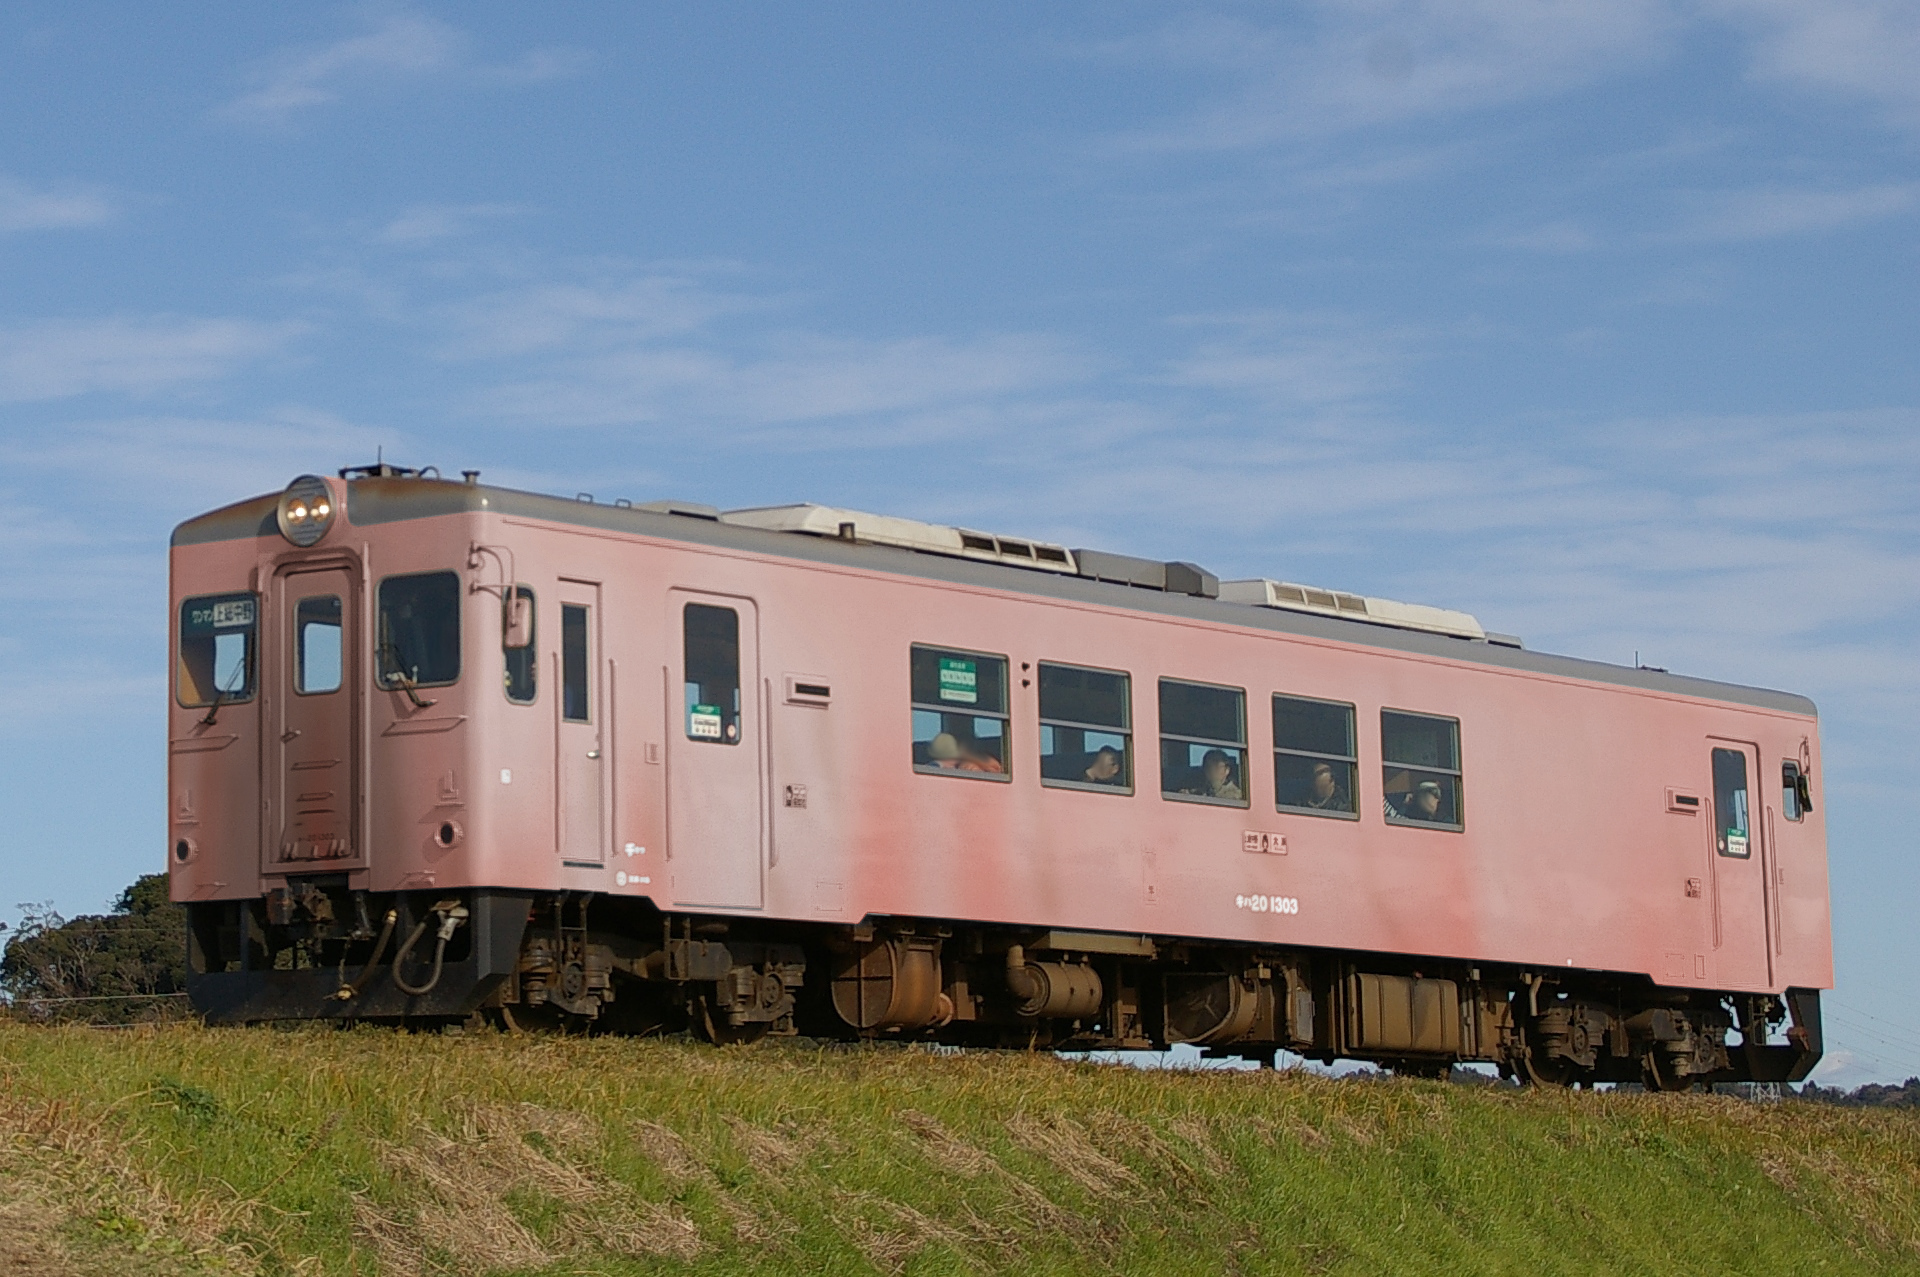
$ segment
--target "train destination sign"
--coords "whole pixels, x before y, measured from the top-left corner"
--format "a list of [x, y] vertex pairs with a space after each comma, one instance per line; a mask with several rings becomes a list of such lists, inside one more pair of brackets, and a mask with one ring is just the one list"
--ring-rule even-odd
[[977, 662], [946, 657], [940, 657], [938, 664], [939, 698], [944, 701], [976, 705], [978, 700], [977, 681]]
[[210, 597], [194, 600], [183, 618], [183, 637], [202, 637], [216, 633], [253, 629], [257, 620], [256, 602], [251, 593]]

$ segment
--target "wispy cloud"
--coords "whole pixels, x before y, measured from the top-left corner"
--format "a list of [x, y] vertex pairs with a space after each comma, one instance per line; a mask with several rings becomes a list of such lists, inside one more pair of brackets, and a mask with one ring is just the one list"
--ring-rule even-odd
[[1909, 126], [1920, 125], [1920, 9], [1907, 0], [1734, 0], [1705, 0], [1704, 8], [1732, 22], [1752, 35], [1754, 77], [1841, 97], [1878, 103], [1890, 121]]
[[1885, 183], [1847, 189], [1826, 189], [1774, 187], [1696, 195], [1691, 201], [1697, 210], [1678, 232], [1680, 238], [1723, 241], [1753, 241], [1826, 231], [1907, 214], [1920, 205], [1920, 183]]
[[467, 33], [437, 18], [401, 13], [383, 20], [369, 30], [316, 47], [286, 51], [272, 58], [249, 77], [251, 87], [225, 105], [221, 113], [236, 122], [282, 123], [297, 111], [333, 103], [354, 86], [450, 75], [474, 83], [525, 85], [577, 74], [590, 60], [581, 50], [538, 48], [509, 63], [487, 63], [476, 58]]
[[246, 363], [278, 351], [301, 330], [298, 324], [242, 319], [161, 316], [47, 321], [0, 329], [0, 402], [50, 400], [103, 391], [142, 395], [187, 384], [209, 382], [228, 376]]
[[524, 211], [520, 205], [501, 203], [478, 203], [474, 204], [422, 204], [408, 208], [380, 228], [375, 238], [382, 243], [406, 246], [428, 245], [466, 234], [482, 223], [515, 216]]
[[0, 174], [0, 233], [95, 226], [111, 221], [117, 211], [106, 194], [96, 189], [70, 186], [37, 187]]

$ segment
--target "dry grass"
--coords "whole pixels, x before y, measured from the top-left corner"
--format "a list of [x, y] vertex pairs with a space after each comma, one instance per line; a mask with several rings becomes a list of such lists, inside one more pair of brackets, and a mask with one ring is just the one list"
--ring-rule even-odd
[[816, 1051], [773, 1045], [723, 1051], [677, 1043], [350, 1031], [211, 1031], [183, 1025], [121, 1034], [0, 1025], [0, 1274], [213, 1271], [297, 1274], [868, 1272], [886, 1273], [1591, 1272], [1601, 1255], [1608, 1270], [1920, 1272], [1920, 1114], [1746, 1104], [1718, 1097], [1522, 1093], [1417, 1082], [1334, 1081], [1306, 1075], [1147, 1072], [1028, 1056], [935, 1055], [908, 1050]]

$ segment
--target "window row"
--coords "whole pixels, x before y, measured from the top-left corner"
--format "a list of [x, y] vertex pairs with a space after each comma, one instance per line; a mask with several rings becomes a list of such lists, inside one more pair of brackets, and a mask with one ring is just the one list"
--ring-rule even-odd
[[[912, 760], [916, 772], [1010, 780], [1009, 663], [1004, 656], [915, 645], [911, 649]], [[1124, 672], [1042, 662], [1037, 665], [1040, 779], [1043, 786], [1122, 794], [1135, 793], [1135, 754], [1130, 675]], [[1162, 796], [1170, 801], [1249, 807], [1246, 693], [1241, 688], [1165, 678], [1158, 680], [1158, 772]], [[1274, 804], [1278, 810], [1334, 818], [1359, 819], [1355, 707], [1348, 703], [1277, 694], [1272, 698]], [[1381, 711], [1382, 807], [1387, 822], [1456, 829], [1465, 827], [1458, 719], [1396, 710]]]

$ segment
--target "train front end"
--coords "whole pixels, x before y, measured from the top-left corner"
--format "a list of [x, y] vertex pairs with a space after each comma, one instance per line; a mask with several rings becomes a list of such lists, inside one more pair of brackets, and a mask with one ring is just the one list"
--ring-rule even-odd
[[[529, 897], [479, 886], [499, 873], [476, 854], [474, 828], [488, 819], [471, 790], [479, 759], [474, 720], [487, 706], [463, 671], [470, 636], [506, 624], [504, 590], [488, 590], [485, 566], [471, 567], [484, 490], [376, 466], [332, 477], [300, 476], [286, 490], [219, 509], [179, 525], [171, 549], [168, 857], [172, 898], [189, 910], [189, 991], [196, 1008], [213, 1021], [464, 1015], [510, 978], [527, 916]], [[421, 494], [442, 516], [395, 523], [353, 517], [366, 498], [397, 487]]]

